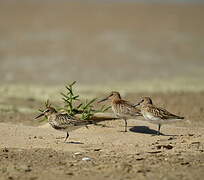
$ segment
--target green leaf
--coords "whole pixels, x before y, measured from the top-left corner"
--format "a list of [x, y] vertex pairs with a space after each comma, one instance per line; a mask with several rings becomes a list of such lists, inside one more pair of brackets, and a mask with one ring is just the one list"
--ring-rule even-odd
[[79, 95], [76, 95], [72, 97], [73, 99], [77, 100], [79, 97]]
[[66, 94], [70, 95], [69, 94], [73, 95], [72, 88], [71, 88], [67, 86], [65, 86], [66, 88], [69, 92]]
[[60, 93], [63, 97], [68, 98], [69, 98], [69, 96], [63, 93]]
[[43, 112], [45, 111], [41, 109], [37, 109], [39, 110], [38, 111]]
[[105, 106], [100, 109], [102, 110], [100, 111], [105, 112], [111, 108], [111, 106], [105, 107]]
[[86, 109], [88, 107], [93, 103], [95, 102], [97, 98], [95, 98], [91, 100], [87, 103], [86, 104], [84, 108]]
[[76, 81], [72, 82], [69, 86], [71, 87], [76, 84]]
[[79, 108], [84, 104], [80, 103], [77, 107], [77, 109], [81, 109]]

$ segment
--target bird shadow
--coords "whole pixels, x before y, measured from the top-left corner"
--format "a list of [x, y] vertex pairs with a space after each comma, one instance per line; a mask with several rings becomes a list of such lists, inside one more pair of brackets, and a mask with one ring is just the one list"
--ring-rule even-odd
[[159, 132], [153, 129], [148, 128], [150, 127], [144, 126], [135, 126], [129, 129], [131, 132], [140, 133], [146, 134], [150, 134], [154, 136], [158, 135], [165, 136], [178, 136], [176, 135], [167, 135], [160, 132], [160, 134], [157, 133]]
[[85, 143], [74, 141], [71, 141], [67, 142], [64, 143], [68, 144], [83, 144]]
[[[157, 135], [157, 131], [149, 128], [150, 127], [144, 126], [135, 126], [129, 129], [131, 132], [140, 133], [148, 134]], [[163, 135], [161, 132], [160, 135]]]

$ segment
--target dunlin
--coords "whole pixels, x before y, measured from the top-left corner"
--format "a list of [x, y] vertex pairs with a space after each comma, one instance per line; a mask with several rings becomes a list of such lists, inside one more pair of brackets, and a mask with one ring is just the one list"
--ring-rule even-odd
[[137, 104], [133, 106], [137, 106], [141, 104], [141, 112], [144, 118], [150, 122], [156, 124], [158, 124], [158, 133], [156, 134], [160, 134], [160, 129], [162, 124], [165, 124], [177, 121], [184, 119], [184, 117], [181, 117], [176, 115], [169, 112], [165, 109], [155, 106], [152, 101], [151, 98], [147, 97], [145, 97]]
[[[45, 111], [44, 111], [39, 115], [36, 117], [35, 118], [35, 119], [39, 118], [43, 116], [47, 117], [49, 123], [54, 129], [66, 132], [67, 134], [65, 139], [65, 143], [69, 136], [69, 134], [68, 132], [79, 128], [85, 126], [92, 124], [95, 124], [102, 121], [106, 121], [103, 119], [85, 120], [81, 120], [69, 115], [70, 114], [57, 112], [55, 108], [48, 106], [50, 107], [47, 107]], [[109, 120], [111, 120], [110, 118]]]
[[116, 116], [117, 117], [123, 119], [125, 123], [125, 132], [127, 132], [127, 119], [132, 118], [134, 118], [138, 116], [141, 116], [140, 110], [139, 109], [134, 107], [131, 103], [127, 101], [122, 99], [119, 93], [119, 92], [112, 91], [106, 98], [105, 98], [99, 101], [98, 103], [108, 100], [111, 100], [111, 106], [113, 111]]

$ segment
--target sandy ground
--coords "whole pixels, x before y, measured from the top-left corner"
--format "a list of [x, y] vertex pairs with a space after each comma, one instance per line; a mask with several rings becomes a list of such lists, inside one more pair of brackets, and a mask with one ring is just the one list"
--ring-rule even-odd
[[[133, 119], [128, 121], [129, 130], [127, 133], [121, 132], [124, 128], [121, 120], [108, 121], [101, 123], [103, 126], [90, 125], [88, 129], [84, 127], [71, 132], [69, 142], [63, 143], [65, 133], [54, 130], [47, 125], [32, 120], [36, 113], [10, 113], [11, 118], [1, 114], [0, 135], [0, 179], [54, 179], [58, 178], [63, 179], [135, 179], [197, 179], [202, 179], [204, 172], [204, 137], [203, 133], [204, 129], [203, 118], [204, 116], [202, 111], [203, 103], [200, 99], [203, 98], [203, 93], [189, 94], [181, 93], [183, 94], [162, 95], [161, 97], [152, 94], [157, 104], [165, 104], [167, 100], [172, 100], [167, 108], [179, 114], [185, 114], [187, 121], [162, 126], [162, 136], [155, 136], [157, 126], [146, 122], [140, 118], [136, 120]], [[16, 106], [20, 106], [23, 104], [35, 108], [38, 103], [34, 101], [30, 101], [22, 103], [22, 101], [15, 101]], [[189, 111], [190, 106], [187, 101], [194, 99], [190, 102], [197, 105], [196, 109], [192, 108]], [[136, 97], [142, 94], [129, 94], [126, 98]], [[81, 159], [85, 157], [91, 158], [88, 162]], [[14, 118], [13, 114], [17, 114], [20, 118]], [[182, 101], [179, 106], [178, 98]], [[181, 105], [186, 104], [186, 106]]]
[[[111, 127], [89, 127], [89, 129], [82, 128], [71, 133], [70, 142], [75, 142], [78, 144], [64, 143], [62, 138], [64, 134], [60, 133], [48, 128], [43, 128], [35, 127], [10, 125], [2, 123], [0, 129], [0, 137], [1, 145], [0, 158], [1, 160], [0, 171], [2, 179], [54, 179], [58, 178], [65, 179], [69, 178], [74, 179], [102, 179], [106, 178], [111, 179], [122, 179], [126, 178], [131, 179], [145, 179], [149, 178], [158, 179], [202, 179], [204, 164], [204, 139], [203, 132], [204, 128], [188, 128], [172, 126], [164, 126], [161, 131], [167, 135], [163, 136], [155, 136], [155, 126], [142, 122], [137, 122], [132, 119], [129, 123], [130, 131], [126, 133], [121, 132], [122, 126], [118, 126], [118, 122], [111, 123]], [[84, 156], [90, 158], [90, 161], [83, 161]]]

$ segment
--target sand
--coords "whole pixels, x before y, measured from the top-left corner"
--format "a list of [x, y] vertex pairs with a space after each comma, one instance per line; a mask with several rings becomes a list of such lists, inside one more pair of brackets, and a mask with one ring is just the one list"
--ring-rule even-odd
[[[108, 127], [102, 127], [91, 125], [88, 129], [84, 128], [79, 129], [70, 133], [70, 138], [67, 144], [63, 142], [65, 134], [54, 130], [48, 127], [47, 128], [16, 125], [1, 123], [0, 132], [0, 140], [1, 144], [0, 159], [1, 159], [0, 172], [2, 179], [54, 179], [58, 178], [63, 179], [105, 179], [103, 178], [112, 179], [124, 178], [133, 179], [145, 179], [149, 178], [158, 179], [202, 179], [203, 174], [204, 150], [204, 139], [203, 132], [204, 128], [188, 128], [172, 126], [167, 125], [162, 128], [162, 132], [166, 134], [165, 136], [156, 136], [155, 126], [142, 121], [128, 120], [130, 130], [126, 133], [120, 131], [123, 130], [122, 122], [117, 121], [105, 123]], [[86, 157], [91, 159], [88, 161], [82, 161]]]
[[[66, 144], [64, 141], [65, 133], [53, 129], [47, 124], [41, 124], [34, 122], [33, 118], [35, 114], [27, 114], [15, 113], [22, 117], [20, 122], [7, 119], [7, 122], [0, 123], [0, 179], [58, 179], [136, 179], [190, 179], [202, 179], [204, 172], [204, 137], [203, 116], [197, 119], [189, 114], [194, 115], [195, 111], [189, 112], [188, 106], [184, 107], [178, 105], [169, 106], [170, 110], [174, 106], [174, 112], [186, 113], [187, 121], [162, 126], [161, 131], [164, 135], [158, 136], [156, 134], [157, 126], [144, 121], [142, 118], [136, 120], [132, 119], [128, 121], [128, 133], [122, 132], [124, 129], [124, 122], [120, 120], [106, 121], [101, 123], [101, 126], [90, 125], [88, 129], [84, 127], [70, 132], [70, 138]], [[175, 94], [170, 97], [162, 95], [168, 99], [171, 98], [173, 103], [179, 97], [183, 100], [181, 104], [186, 104], [186, 100], [190, 99], [190, 95], [181, 95]], [[195, 100], [203, 96], [194, 94]], [[24, 118], [25, 122], [26, 117], [30, 123], [22, 123]], [[160, 100], [154, 96], [157, 102]], [[203, 106], [202, 103], [196, 108]], [[198, 104], [198, 100], [193, 102]], [[34, 107], [36, 102], [33, 102]], [[82, 160], [84, 158], [89, 160]], [[13, 116], [11, 112], [10, 116]]]

